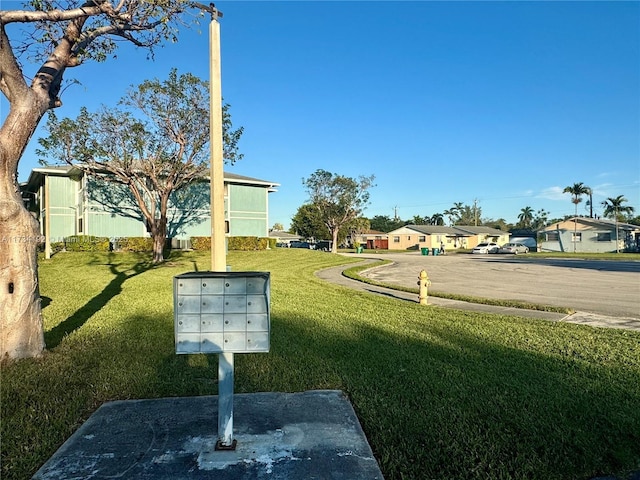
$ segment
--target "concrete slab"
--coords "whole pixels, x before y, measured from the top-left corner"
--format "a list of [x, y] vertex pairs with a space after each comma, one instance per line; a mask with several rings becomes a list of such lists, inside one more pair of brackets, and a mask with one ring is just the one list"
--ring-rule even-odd
[[189, 397], [107, 402], [103, 405], [69, 438], [33, 478], [40, 480], [123, 478], [130, 479], [179, 480], [219, 479], [224, 480], [249, 479], [384, 479], [350, 403], [340, 391], [327, 390], [296, 393], [234, 394], [234, 439], [238, 441], [236, 451], [214, 451], [217, 438], [217, 396]]

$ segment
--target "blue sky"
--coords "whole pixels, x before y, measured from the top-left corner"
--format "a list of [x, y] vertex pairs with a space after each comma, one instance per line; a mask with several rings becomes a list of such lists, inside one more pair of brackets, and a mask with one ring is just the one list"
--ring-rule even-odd
[[[640, 2], [464, 2], [220, 1], [222, 58], [222, 90], [236, 126], [246, 127], [239, 147], [246, 157], [227, 171], [281, 183], [278, 192], [270, 195], [270, 225], [278, 222], [288, 226], [298, 207], [308, 200], [301, 180], [320, 168], [343, 176], [376, 175], [366, 216], [397, 214], [402, 220], [442, 212], [457, 202], [480, 205], [483, 218], [502, 218], [514, 223], [523, 206], [547, 210], [552, 218], [574, 213], [574, 206], [562, 189], [579, 181], [593, 188], [595, 213], [602, 214], [601, 200], [623, 194], [636, 210], [640, 210]], [[83, 85], [68, 87], [62, 98], [64, 106], [57, 111], [58, 117], [74, 117], [83, 105], [94, 111], [101, 104], [115, 104], [128, 88], [150, 78], [165, 79], [171, 67], [208, 78], [208, 27], [206, 18], [200, 30], [183, 31], [177, 43], [158, 50], [154, 61], [147, 60], [145, 52], [125, 46], [112, 61], [70, 69], [65, 78], [78, 78]], [[37, 132], [18, 169], [22, 182], [37, 164], [34, 154]], [[588, 214], [584, 202], [579, 205], [579, 214]]]

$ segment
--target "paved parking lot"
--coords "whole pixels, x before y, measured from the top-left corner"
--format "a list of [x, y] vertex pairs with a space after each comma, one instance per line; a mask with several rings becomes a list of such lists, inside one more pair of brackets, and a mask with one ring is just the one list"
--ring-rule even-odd
[[393, 260], [394, 264], [366, 271], [363, 275], [381, 282], [416, 287], [419, 272], [425, 268], [432, 283], [431, 290], [436, 291], [499, 299], [512, 299], [550, 305], [570, 307], [576, 310], [602, 315], [640, 319], [640, 262], [562, 259], [537, 257], [522, 255], [480, 255], [462, 254], [439, 256], [423, 256], [419, 252], [396, 254], [369, 254], [353, 255], [358, 257]]

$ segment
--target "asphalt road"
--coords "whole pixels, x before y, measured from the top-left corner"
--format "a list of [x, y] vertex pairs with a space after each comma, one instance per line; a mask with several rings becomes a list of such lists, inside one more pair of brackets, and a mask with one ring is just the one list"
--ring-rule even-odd
[[511, 299], [570, 308], [602, 315], [640, 319], [640, 262], [634, 261], [580, 260], [535, 257], [524, 255], [489, 255], [453, 254], [442, 256], [424, 256], [417, 252], [397, 254], [367, 254], [353, 255], [363, 258], [388, 259], [394, 264], [366, 271], [362, 275], [382, 282], [412, 287], [416, 287], [419, 273], [422, 269], [426, 270], [432, 283], [430, 290], [498, 299]]

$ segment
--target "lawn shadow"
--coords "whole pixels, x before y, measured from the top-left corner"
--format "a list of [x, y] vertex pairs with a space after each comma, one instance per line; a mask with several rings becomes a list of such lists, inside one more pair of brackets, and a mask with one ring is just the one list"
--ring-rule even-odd
[[[65, 336], [70, 334], [81, 327], [97, 312], [101, 309], [113, 298], [122, 292], [122, 286], [125, 281], [142, 273], [148, 270], [154, 266], [151, 262], [140, 262], [121, 271], [118, 270], [119, 264], [109, 263], [109, 268], [113, 276], [112, 280], [106, 285], [100, 293], [96, 295], [69, 317], [53, 328], [44, 334], [46, 347], [49, 349], [57, 347]], [[43, 306], [49, 305], [50, 301], [45, 304], [43, 300]]]

